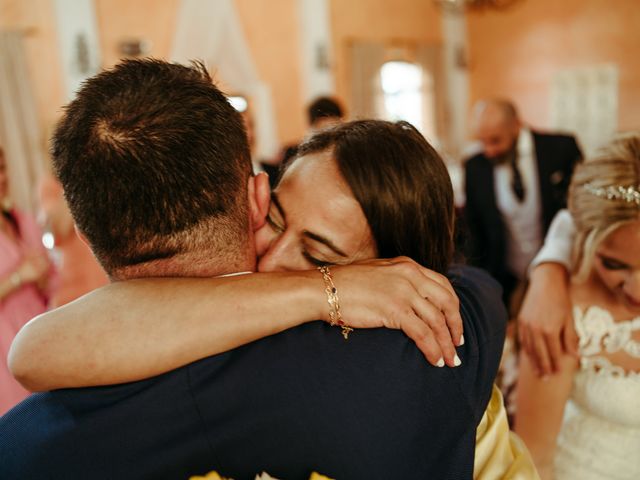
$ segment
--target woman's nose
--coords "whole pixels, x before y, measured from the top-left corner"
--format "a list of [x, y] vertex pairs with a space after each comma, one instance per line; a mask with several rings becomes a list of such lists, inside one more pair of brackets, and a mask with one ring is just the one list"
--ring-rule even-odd
[[640, 303], [640, 270], [634, 270], [626, 279], [624, 283], [623, 288], [624, 293], [630, 297], [635, 303]]

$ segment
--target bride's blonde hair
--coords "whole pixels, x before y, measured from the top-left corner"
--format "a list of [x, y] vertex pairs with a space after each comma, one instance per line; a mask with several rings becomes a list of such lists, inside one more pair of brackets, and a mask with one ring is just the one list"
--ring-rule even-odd
[[606, 237], [623, 224], [640, 219], [640, 200], [637, 193], [640, 189], [640, 131], [618, 135], [607, 145], [599, 150], [597, 154], [576, 167], [570, 186], [568, 204], [576, 226], [576, 235], [573, 247], [573, 275], [577, 281], [584, 281], [590, 273], [597, 248]]

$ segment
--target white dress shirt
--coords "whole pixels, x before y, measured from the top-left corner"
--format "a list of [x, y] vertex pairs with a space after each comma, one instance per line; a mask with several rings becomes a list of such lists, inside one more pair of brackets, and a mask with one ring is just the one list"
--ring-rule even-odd
[[521, 203], [513, 192], [512, 185], [513, 176], [511, 166], [508, 162], [494, 167], [494, 181], [497, 206], [503, 217], [505, 223], [507, 238], [507, 250], [506, 261], [510, 271], [519, 279], [525, 279], [528, 266], [542, 244], [542, 227], [540, 190], [535, 149], [532, 132], [525, 128], [521, 128], [517, 142], [517, 157], [516, 161], [521, 175], [525, 192], [525, 198]]
[[558, 212], [554, 218], [549, 228], [542, 248], [531, 263], [529, 268], [529, 272], [534, 268], [542, 263], [558, 263], [564, 265], [568, 272], [571, 270], [571, 257], [573, 244], [575, 237], [575, 225], [572, 217], [570, 213], [566, 208]]

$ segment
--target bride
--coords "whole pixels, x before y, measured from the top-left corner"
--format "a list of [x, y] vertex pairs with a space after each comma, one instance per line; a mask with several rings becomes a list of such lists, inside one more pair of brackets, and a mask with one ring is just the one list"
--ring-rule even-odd
[[517, 401], [516, 429], [529, 447], [543, 479], [640, 479], [640, 409], [638, 403], [640, 396], [640, 255], [640, 132], [620, 136], [593, 158], [578, 167], [572, 180], [569, 195], [569, 209], [576, 226], [573, 261], [573, 273], [570, 292], [574, 307], [573, 318], [579, 338], [579, 360], [566, 354], [562, 359], [559, 373], [545, 379], [539, 378], [529, 357], [521, 354]]

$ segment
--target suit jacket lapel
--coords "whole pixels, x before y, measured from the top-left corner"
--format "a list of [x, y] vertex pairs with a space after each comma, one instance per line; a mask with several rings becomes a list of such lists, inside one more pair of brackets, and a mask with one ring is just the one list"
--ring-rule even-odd
[[538, 170], [538, 177], [540, 190], [541, 213], [543, 224], [546, 229], [550, 223], [554, 214], [553, 199], [554, 198], [553, 187], [550, 182], [550, 178], [553, 172], [554, 167], [553, 162], [543, 160], [551, 158], [552, 152], [549, 151], [549, 146], [544, 137], [532, 132], [534, 140], [536, 162]]
[[477, 179], [477, 185], [482, 189], [480, 190], [487, 193], [485, 197], [487, 204], [486, 206], [491, 206], [493, 210], [497, 211], [497, 205], [495, 189], [494, 166], [487, 158], [483, 156], [483, 161], [479, 170], [479, 174], [480, 178]]

